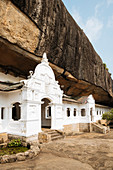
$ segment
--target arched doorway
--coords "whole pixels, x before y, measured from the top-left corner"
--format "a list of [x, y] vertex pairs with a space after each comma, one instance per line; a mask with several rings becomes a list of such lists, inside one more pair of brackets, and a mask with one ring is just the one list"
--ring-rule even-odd
[[51, 128], [51, 108], [50, 103], [51, 101], [49, 99], [45, 98], [43, 99], [42, 100], [43, 104], [41, 106], [41, 128]]

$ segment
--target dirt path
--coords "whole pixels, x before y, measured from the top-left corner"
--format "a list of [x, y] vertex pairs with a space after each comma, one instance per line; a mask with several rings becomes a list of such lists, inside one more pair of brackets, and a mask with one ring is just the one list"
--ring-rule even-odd
[[108, 134], [103, 135], [105, 134], [89, 133], [85, 133], [80, 135], [64, 138], [66, 139], [56, 141], [45, 145], [44, 146], [39, 156], [31, 160], [28, 160], [24, 162], [18, 162], [7, 164], [1, 164], [0, 166], [0, 170], [51, 170], [93, 170], [91, 169], [100, 170], [113, 170], [113, 131], [112, 131]]

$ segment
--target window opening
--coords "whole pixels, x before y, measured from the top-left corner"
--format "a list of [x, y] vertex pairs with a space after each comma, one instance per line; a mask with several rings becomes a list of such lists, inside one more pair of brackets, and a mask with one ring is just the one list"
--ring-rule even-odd
[[18, 103], [13, 104], [12, 113], [12, 119], [15, 120], [19, 120], [20, 118], [20, 103], [16, 102]]
[[46, 119], [52, 118], [51, 117], [51, 108], [52, 107], [48, 106], [46, 108]]
[[81, 109], [81, 116], [86, 116], [85, 109]]
[[74, 108], [74, 116], [76, 116], [76, 108]]
[[67, 108], [67, 117], [70, 117], [70, 108]]
[[4, 119], [4, 107], [2, 107], [1, 110], [1, 119]]
[[97, 111], [97, 116], [98, 114], [98, 109]]

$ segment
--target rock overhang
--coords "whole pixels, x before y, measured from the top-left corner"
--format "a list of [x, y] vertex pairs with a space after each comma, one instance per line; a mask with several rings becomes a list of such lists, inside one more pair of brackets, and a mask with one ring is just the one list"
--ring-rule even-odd
[[[0, 57], [0, 71], [5, 73], [6, 74], [10, 74], [14, 76], [19, 76], [25, 78], [29, 75], [29, 71], [31, 70], [34, 71], [37, 64], [39, 64], [41, 61], [42, 56], [37, 56], [13, 44], [2, 38], [0, 38], [0, 45], [1, 43], [0, 50], [0, 55], [2, 58]], [[111, 95], [101, 87], [95, 85], [85, 81], [86, 80], [80, 80], [75, 77], [70, 73], [50, 62], [49, 63], [55, 74], [56, 80], [59, 81], [61, 88], [64, 92], [66, 94], [70, 96], [76, 97], [79, 96], [84, 96], [92, 94], [94, 97], [97, 103], [108, 105], [112, 106], [113, 102], [113, 99]], [[15, 61], [16, 59], [16, 63]]]
[[[32, 24], [32, 26], [35, 30], [35, 34], [37, 37], [35, 47], [33, 45], [33, 49], [29, 49], [30, 43], [24, 43], [23, 39], [19, 40], [18, 38], [13, 35], [7, 34], [5, 31], [11, 32], [13, 26], [5, 25], [6, 29], [0, 33], [1, 36], [0, 41], [0, 70], [7, 74], [13, 74], [14, 76], [27, 77], [30, 70], [34, 70], [37, 64], [41, 62], [41, 57], [46, 48], [49, 57], [50, 65], [53, 69], [56, 76], [56, 80], [58, 80], [62, 88], [67, 95], [76, 96], [84, 96], [88, 95], [93, 94], [94, 97], [97, 103], [104, 104], [112, 106], [113, 104], [113, 96], [110, 76], [108, 72], [104, 69], [103, 64], [101, 60], [97, 54], [93, 51], [93, 47], [89, 48], [89, 53], [87, 59], [85, 55], [83, 58], [82, 45], [80, 48], [80, 41], [84, 47], [84, 56], [86, 52], [87, 54], [87, 49], [90, 44], [87, 39], [84, 33], [80, 29], [78, 26], [76, 27], [77, 31], [77, 35], [76, 39], [78, 42], [78, 47], [72, 47], [72, 49], [75, 49], [76, 53], [77, 54], [73, 53], [73, 50], [69, 50], [70, 44], [66, 45], [66, 47], [64, 43], [64, 47], [67, 51], [67, 54], [62, 49], [63, 43], [59, 44], [59, 40], [56, 49], [55, 45], [51, 52], [49, 50], [51, 44], [47, 44], [51, 41], [45, 41], [46, 37], [44, 36], [42, 29], [40, 32], [38, 25], [32, 17], [30, 19], [30, 12], [28, 15], [27, 11], [25, 17], [25, 11], [22, 12], [16, 7], [10, 3], [8, 7], [8, 10], [13, 7], [16, 12], [19, 12], [19, 16], [23, 17], [30, 22], [27, 22], [28, 26]], [[84, 58], [89, 62], [89, 66], [92, 65], [92, 69], [95, 73], [93, 75], [89, 75], [89, 71], [87, 71], [83, 64], [84, 62]], [[89, 54], [90, 56], [92, 50], [95, 60], [89, 59]], [[45, 47], [41, 40], [41, 39], [45, 42]], [[54, 45], [54, 40], [50, 42]], [[70, 64], [75, 63], [74, 67]], [[75, 59], [75, 54], [76, 56], [76, 61], [71, 59]], [[9, 2], [5, 0], [1, 2]], [[67, 12], [65, 17], [69, 15]], [[70, 21], [72, 17], [69, 17], [69, 21]], [[37, 42], [39, 46], [37, 50]], [[102, 69], [102, 74], [99, 73]], [[54, 36], [56, 37], [57, 31]], [[65, 59], [65, 63], [62, 63], [64, 60]], [[9, 16], [7, 24], [9, 22]], [[74, 29], [71, 26], [70, 29]], [[66, 54], [68, 58], [65, 58]], [[67, 26], [69, 27], [69, 22]], [[86, 38], [83, 42], [85, 36]], [[65, 43], [68, 41], [66, 39]], [[61, 3], [62, 8], [64, 8], [62, 5]], [[63, 9], [63, 11], [67, 11]], [[69, 39], [73, 37], [71, 36]], [[32, 40], [34, 42], [33, 37]], [[74, 43], [73, 38], [72, 41]], [[76, 67], [77, 65], [77, 69], [75, 69]], [[74, 21], [71, 22], [74, 23]], [[60, 48], [60, 53], [59, 51]]]

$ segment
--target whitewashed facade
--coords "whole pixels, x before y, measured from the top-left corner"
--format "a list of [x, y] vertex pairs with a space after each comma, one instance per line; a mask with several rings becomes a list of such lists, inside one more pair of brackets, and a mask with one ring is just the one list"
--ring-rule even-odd
[[[65, 125], [84, 123], [85, 124], [89, 123], [94, 122], [101, 119], [103, 113], [109, 110], [109, 108], [104, 106], [95, 105], [95, 101], [92, 95], [85, 97], [83, 97], [84, 101], [74, 100], [65, 96], [63, 98], [63, 92], [60, 88], [59, 83], [55, 80], [55, 76], [53, 71], [49, 65], [46, 55], [44, 53], [41, 63], [36, 66], [34, 73], [30, 70], [30, 77], [26, 80], [22, 80], [19, 78], [14, 78], [13, 76], [7, 75], [0, 73], [1, 81], [10, 81], [14, 82], [21, 81], [13, 86], [16, 87], [19, 85], [21, 87], [16, 90], [12, 90], [6, 87], [5, 89], [0, 91], [0, 132], [6, 132], [9, 134], [21, 136], [26, 137], [31, 137], [32, 140], [37, 139], [38, 133], [42, 131], [42, 128], [63, 129]], [[79, 131], [79, 129], [76, 130]]]

